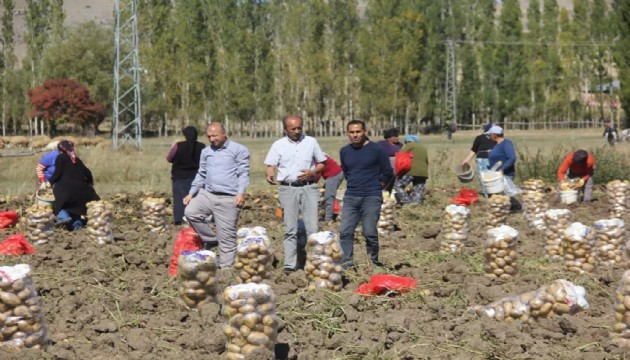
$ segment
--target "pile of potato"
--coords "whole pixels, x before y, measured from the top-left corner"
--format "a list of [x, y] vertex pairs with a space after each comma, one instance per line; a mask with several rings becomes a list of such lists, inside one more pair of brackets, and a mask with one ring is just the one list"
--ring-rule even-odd
[[609, 182], [606, 186], [610, 217], [614, 218], [618, 218], [623, 219], [628, 213], [628, 204], [630, 200], [630, 182], [626, 180], [623, 181], [619, 180], [614, 180]]
[[145, 225], [149, 231], [154, 232], [160, 232], [166, 230], [166, 206], [164, 198], [157, 198], [149, 197], [144, 199], [142, 203], [142, 220]]
[[32, 282], [30, 266], [25, 263], [12, 266], [0, 266], [0, 352], [18, 352], [25, 348], [41, 348], [47, 345], [47, 336], [42, 311]]
[[545, 285], [537, 290], [528, 292], [517, 296], [512, 296], [501, 299], [485, 306], [476, 306], [471, 309], [476, 312], [478, 316], [487, 316], [500, 321], [529, 320], [551, 317], [555, 315], [572, 314], [589, 307], [589, 305], [585, 298], [586, 292], [584, 288], [576, 285], [566, 280], [561, 279], [555, 281], [549, 285]]
[[90, 238], [95, 241], [100, 245], [108, 243], [113, 243], [114, 239], [112, 231], [113, 221], [113, 205], [106, 201], [93, 201], [88, 203], [87, 204], [87, 215], [88, 217], [87, 228]]
[[548, 210], [549, 206], [545, 194], [545, 183], [539, 179], [530, 179], [525, 181], [522, 188], [523, 188], [522, 198], [523, 202], [524, 214], [529, 223], [529, 226], [540, 230], [544, 230], [544, 212]]
[[469, 209], [463, 206], [453, 205], [448, 205], [445, 210], [442, 226], [443, 237], [441, 241], [441, 251], [446, 252], [455, 252], [462, 248], [467, 239], [469, 230], [470, 214]]
[[565, 235], [563, 244], [563, 248], [565, 263], [567, 270], [578, 273], [592, 272], [596, 266], [597, 258], [595, 251], [595, 233], [590, 227], [578, 222], [573, 222], [565, 231]]
[[497, 194], [491, 196], [488, 200], [487, 214], [486, 221], [486, 230], [500, 226], [505, 224], [508, 215], [510, 211], [510, 198], [505, 195], [495, 195]]
[[25, 210], [25, 214], [23, 217], [23, 224], [25, 228], [25, 234], [29, 241], [35, 244], [43, 244], [49, 241], [54, 241], [54, 228], [55, 216], [51, 207], [37, 204], [35, 204]]
[[381, 209], [379, 220], [377, 225], [379, 234], [383, 234], [385, 235], [395, 231], [395, 211], [396, 201], [395, 197], [388, 192], [383, 192], [383, 203]]
[[325, 231], [313, 234], [308, 237], [306, 248], [306, 254], [307, 256], [305, 269], [309, 283], [309, 289], [322, 288], [328, 289], [334, 291], [339, 291], [343, 288], [342, 279], [343, 270], [341, 265], [343, 254], [337, 235], [333, 232]]
[[251, 235], [240, 241], [237, 247], [236, 259], [234, 266], [236, 278], [240, 283], [261, 283], [263, 280], [270, 279], [273, 271], [273, 258], [270, 247], [269, 240], [265, 237]]
[[502, 224], [502, 226], [488, 230], [485, 245], [485, 275], [492, 278], [510, 279], [518, 273], [518, 267], [517, 263], [518, 257], [517, 249], [518, 235], [518, 231], [511, 227]]
[[625, 237], [626, 233], [625, 224], [622, 219], [614, 219], [609, 219], [599, 220], [594, 223], [597, 254], [599, 260], [601, 264], [606, 265], [621, 264], [624, 256]]
[[544, 212], [545, 228], [544, 232], [545, 244], [545, 249], [546, 255], [553, 259], [560, 259], [563, 254], [562, 244], [565, 236], [565, 232], [572, 220], [573, 215], [571, 211], [567, 209], [551, 209]]
[[252, 352], [261, 347], [273, 351], [277, 340], [278, 320], [275, 314], [275, 296], [268, 285], [251, 283], [231, 286], [226, 288], [223, 297], [224, 306], [221, 311], [226, 321], [223, 329], [227, 339], [227, 360], [238, 360], [247, 359]]
[[630, 270], [625, 271], [618, 287], [615, 293], [615, 323], [613, 327], [613, 334], [619, 346], [625, 349], [630, 348]]
[[195, 308], [202, 304], [218, 301], [218, 288], [216, 278], [216, 273], [219, 266], [218, 261], [214, 252], [206, 250], [200, 250], [198, 251], [182, 251], [178, 259], [178, 268], [177, 273], [179, 281], [179, 295], [184, 305], [188, 308]]

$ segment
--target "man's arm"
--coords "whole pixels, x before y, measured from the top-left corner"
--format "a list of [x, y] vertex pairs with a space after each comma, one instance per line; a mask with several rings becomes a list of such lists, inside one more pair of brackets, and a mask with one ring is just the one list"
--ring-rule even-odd
[[558, 181], [561, 182], [565, 180], [566, 174], [572, 162], [573, 152], [570, 152], [565, 158], [559, 167], [557, 171], [557, 173]]
[[386, 153], [387, 152], [380, 150], [382, 151], [378, 151], [378, 161], [381, 174], [381, 180], [383, 189], [393, 179], [394, 175], [389, 158]]
[[236, 162], [237, 162], [238, 189], [238, 191], [235, 200], [235, 204], [239, 207], [243, 205], [245, 201], [245, 193], [250, 181], [250, 155], [248, 149], [243, 145], [242, 148], [237, 154]]
[[272, 185], [276, 185], [277, 183], [275, 180], [276, 169], [278, 165], [280, 158], [279, 153], [276, 148], [276, 142], [271, 147], [265, 158], [264, 163], [267, 166], [265, 170], [266, 181]]

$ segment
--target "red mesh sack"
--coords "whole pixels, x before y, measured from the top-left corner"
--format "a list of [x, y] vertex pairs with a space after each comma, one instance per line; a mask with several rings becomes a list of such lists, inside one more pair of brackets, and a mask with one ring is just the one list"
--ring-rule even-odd
[[404, 293], [409, 290], [417, 288], [417, 282], [415, 279], [407, 277], [403, 277], [387, 274], [378, 274], [372, 276], [369, 283], [360, 285], [357, 292], [364, 295], [378, 295], [382, 293], [391, 291], [399, 293]]
[[192, 227], [188, 227], [180, 231], [174, 245], [173, 255], [171, 259], [169, 270], [169, 275], [173, 276], [177, 275], [178, 259], [181, 252], [186, 250], [195, 251], [201, 249], [202, 245], [202, 241], [198, 235]]
[[450, 199], [450, 203], [452, 203], [465, 206], [470, 205], [478, 201], [479, 197], [475, 190], [468, 188], [464, 187], [460, 189], [459, 194], [455, 196]]
[[23, 255], [32, 254], [36, 252], [32, 247], [27, 241], [24, 235], [20, 233], [10, 236], [1, 243], [0, 244], [0, 255], [19, 256]]
[[6, 212], [0, 212], [0, 229], [6, 229], [13, 225], [15, 225], [18, 221], [18, 215], [16, 211], [8, 211]]
[[395, 176], [401, 176], [411, 170], [413, 154], [410, 152], [402, 152], [398, 151], [400, 152], [395, 153]]

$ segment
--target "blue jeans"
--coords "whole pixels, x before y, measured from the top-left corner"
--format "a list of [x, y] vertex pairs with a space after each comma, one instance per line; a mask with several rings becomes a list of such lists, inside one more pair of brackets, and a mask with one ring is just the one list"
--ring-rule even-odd
[[372, 263], [379, 263], [378, 258], [379, 249], [377, 225], [379, 219], [382, 201], [382, 195], [360, 197], [346, 195], [343, 200], [342, 217], [340, 227], [340, 244], [344, 254], [343, 255], [342, 265], [344, 269], [353, 268], [353, 252], [354, 234], [359, 221], [361, 221], [363, 230], [363, 235], [366, 240], [366, 249]]
[[82, 220], [80, 215], [72, 214], [67, 211], [62, 209], [57, 215], [58, 219], [60, 220], [64, 220], [70, 218], [71, 220], [69, 224], [67, 226], [67, 230], [74, 231], [81, 229], [84, 225], [83, 220]]

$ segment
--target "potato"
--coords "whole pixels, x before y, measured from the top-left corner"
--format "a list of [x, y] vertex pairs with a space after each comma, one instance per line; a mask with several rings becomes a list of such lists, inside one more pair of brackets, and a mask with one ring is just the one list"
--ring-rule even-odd
[[487, 212], [486, 223], [485, 225], [487, 230], [499, 226], [504, 225], [508, 215], [509, 215], [510, 203], [509, 197], [504, 195], [492, 195], [488, 200], [486, 212]]
[[164, 198], [158, 198], [148, 197], [143, 200], [142, 205], [142, 220], [148, 230], [152, 232], [162, 232], [166, 230], [166, 223], [165, 200]]
[[612, 218], [617, 218], [621, 219], [628, 215], [628, 207], [630, 199], [630, 182], [626, 181], [614, 180], [610, 182], [606, 186], [609, 208], [609, 213]]
[[387, 235], [394, 231], [396, 226], [395, 219], [395, 213], [396, 201], [395, 197], [388, 192], [384, 191], [383, 194], [383, 202], [381, 206], [381, 211], [378, 223], [377, 222], [378, 233], [383, 235]]
[[1, 301], [5, 304], [13, 307], [17, 306], [21, 304], [21, 299], [16, 295], [12, 293], [3, 291], [1, 292], [0, 293], [0, 301]]
[[22, 219], [22, 224], [25, 229], [25, 234], [28, 239], [36, 244], [41, 244], [46, 243], [49, 241], [54, 241], [54, 226], [55, 217], [51, 207], [37, 204], [25, 209], [25, 213]]
[[109, 243], [113, 243], [114, 239], [112, 231], [113, 215], [113, 205], [105, 201], [93, 201], [88, 203], [87, 202], [88, 231], [90, 238], [98, 244], [101, 245]]
[[[518, 241], [518, 232], [514, 229], [503, 224], [502, 226], [488, 230], [487, 233], [487, 239], [485, 242], [485, 271], [487, 276], [494, 277], [500, 277], [504, 279], [508, 279], [517, 274], [517, 270], [516, 245]], [[508, 258], [508, 254], [514, 255]]]
[[546, 255], [553, 259], [558, 259], [562, 258], [563, 254], [562, 242], [563, 242], [565, 235], [564, 233], [573, 215], [569, 209], [552, 209], [546, 211], [543, 218], [544, 218], [546, 229], [544, 233]]
[[467, 238], [469, 230], [470, 212], [465, 206], [449, 205], [445, 208], [443, 217], [442, 228], [443, 237], [440, 243], [440, 250], [447, 253], [459, 251], [463, 246]]
[[218, 262], [214, 253], [210, 251], [202, 250], [200, 251], [185, 251], [181, 253], [178, 259], [178, 274], [180, 299], [184, 305], [189, 308], [195, 308], [203, 303], [210, 302], [217, 302], [218, 289], [216, 285], [216, 271], [218, 267]]

